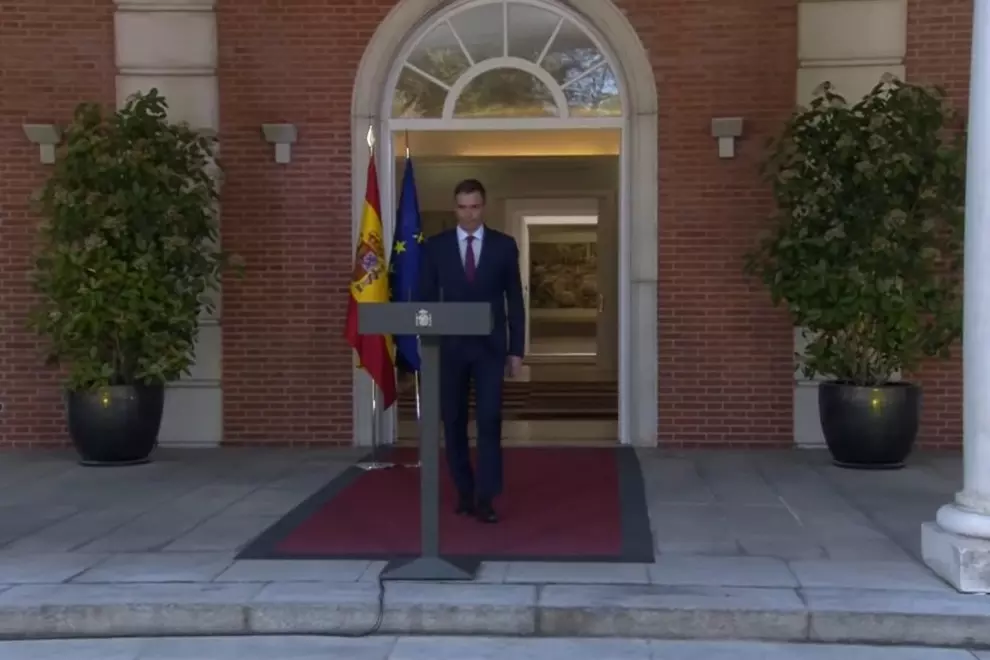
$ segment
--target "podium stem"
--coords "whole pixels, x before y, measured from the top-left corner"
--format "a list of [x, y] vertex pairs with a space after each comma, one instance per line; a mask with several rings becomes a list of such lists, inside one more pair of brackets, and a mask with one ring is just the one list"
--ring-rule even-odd
[[422, 546], [421, 555], [425, 557], [438, 557], [440, 553], [439, 543], [439, 438], [440, 401], [439, 340], [433, 337], [424, 338], [421, 343], [421, 364], [432, 367], [421, 370], [422, 383], [421, 400], [423, 414], [420, 418], [421, 438], [420, 447], [421, 475], [421, 540]]

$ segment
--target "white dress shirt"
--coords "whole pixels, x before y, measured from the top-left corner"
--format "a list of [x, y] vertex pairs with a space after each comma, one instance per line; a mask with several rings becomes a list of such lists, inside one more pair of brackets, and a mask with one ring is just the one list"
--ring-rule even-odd
[[472, 247], [474, 253], [475, 267], [479, 264], [481, 251], [483, 243], [484, 229], [484, 225], [481, 225], [471, 234], [458, 226], [456, 230], [457, 232], [458, 242], [462, 264], [466, 264], [466, 256], [468, 243], [467, 239], [469, 235], [473, 235], [474, 239]]

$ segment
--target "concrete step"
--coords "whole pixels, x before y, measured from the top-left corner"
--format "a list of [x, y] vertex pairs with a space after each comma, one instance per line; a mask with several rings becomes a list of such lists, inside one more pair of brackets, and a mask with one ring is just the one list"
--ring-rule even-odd
[[359, 639], [327, 636], [297, 636], [181, 638], [136, 638], [105, 640], [53, 640], [0, 642], [0, 660], [20, 660], [50, 658], [107, 660], [157, 660], [185, 658], [200, 660], [263, 660], [282, 659], [361, 660], [470, 660], [508, 658], [532, 660], [688, 660], [969, 660], [990, 658], [990, 655], [975, 655], [960, 649], [935, 649], [926, 647], [795, 644], [748, 642], [665, 641], [638, 639], [627, 640], [572, 638], [536, 639], [499, 637], [383, 636]]
[[966, 596], [950, 591], [912, 591], [800, 588], [742, 588], [642, 585], [387, 583], [383, 618], [376, 630], [379, 590], [375, 581], [340, 582], [70, 584], [13, 586], [0, 593], [0, 638], [288, 634], [353, 635], [373, 630], [380, 635], [477, 635], [543, 637], [587, 637], [922, 645], [936, 647], [990, 647], [990, 598]]

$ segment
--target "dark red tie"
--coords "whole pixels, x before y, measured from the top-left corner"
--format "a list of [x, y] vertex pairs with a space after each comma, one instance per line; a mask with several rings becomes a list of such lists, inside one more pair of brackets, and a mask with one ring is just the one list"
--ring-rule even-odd
[[476, 270], [476, 262], [473, 248], [474, 236], [469, 235], [466, 237], [467, 243], [465, 261], [465, 271], [466, 277], [469, 282], [473, 282]]

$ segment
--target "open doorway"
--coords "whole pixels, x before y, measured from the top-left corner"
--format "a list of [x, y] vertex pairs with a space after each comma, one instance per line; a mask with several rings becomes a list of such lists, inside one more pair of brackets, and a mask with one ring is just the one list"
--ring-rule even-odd
[[[527, 315], [527, 349], [523, 376], [504, 385], [503, 427], [507, 442], [594, 441], [612, 443], [618, 442], [619, 404], [618, 367], [619, 341], [619, 235], [620, 131], [599, 129], [564, 131], [433, 131], [393, 133], [396, 178], [394, 190], [399, 191], [407, 145], [414, 164], [423, 231], [427, 236], [455, 227], [452, 191], [457, 182], [465, 178], [479, 178], [488, 190], [485, 225], [514, 237], [520, 249], [520, 276], [524, 286]], [[414, 401], [400, 401], [401, 416], [408, 420], [415, 410]], [[403, 436], [416, 434], [409, 426]]]
[[520, 246], [521, 270], [527, 309], [527, 354], [531, 363], [594, 366], [606, 378], [614, 378], [616, 369], [615, 359], [617, 344], [617, 275], [615, 229], [609, 210], [611, 195], [606, 193], [600, 196], [564, 199], [513, 199], [506, 202], [506, 226]]

